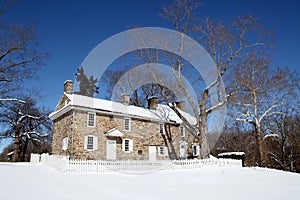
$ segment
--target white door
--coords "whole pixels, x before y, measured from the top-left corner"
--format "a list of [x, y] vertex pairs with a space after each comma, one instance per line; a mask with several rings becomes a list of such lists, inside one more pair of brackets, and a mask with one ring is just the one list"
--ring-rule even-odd
[[107, 160], [116, 160], [116, 140], [107, 140], [107, 146], [106, 150]]
[[151, 162], [155, 162], [156, 160], [156, 146], [149, 146], [149, 161]]
[[183, 141], [180, 143], [180, 158], [183, 159], [187, 159], [187, 154], [188, 146], [187, 142]]

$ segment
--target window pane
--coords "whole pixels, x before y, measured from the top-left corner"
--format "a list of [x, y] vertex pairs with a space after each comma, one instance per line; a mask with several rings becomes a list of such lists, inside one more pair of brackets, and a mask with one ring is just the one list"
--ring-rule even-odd
[[88, 126], [95, 126], [95, 113], [88, 113]]
[[162, 123], [158, 124], [160, 125], [160, 133], [163, 134], [164, 132], [164, 124]]
[[129, 118], [125, 118], [124, 121], [124, 130], [130, 130], [130, 119]]
[[183, 137], [184, 137], [184, 127], [180, 127], [180, 136]]
[[93, 137], [92, 136], [88, 136], [87, 143], [87, 149], [92, 150], [93, 148]]
[[160, 147], [160, 155], [162, 155], [163, 157], [164, 153], [164, 147]]
[[129, 140], [125, 140], [125, 151], [129, 151]]

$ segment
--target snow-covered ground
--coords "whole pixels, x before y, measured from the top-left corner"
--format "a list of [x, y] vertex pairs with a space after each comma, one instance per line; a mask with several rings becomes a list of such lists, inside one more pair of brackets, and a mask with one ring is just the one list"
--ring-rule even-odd
[[118, 173], [106, 174], [62, 174], [51, 169], [40, 165], [3, 163], [0, 163], [0, 199], [4, 200], [8, 199], [13, 200], [31, 200], [36, 199], [40, 200], [67, 199], [73, 200], [94, 199], [111, 200], [109, 199], [134, 200], [157, 200], [161, 199], [166, 200], [210, 199], [225, 200], [257, 200], [261, 199], [265, 200], [300, 199], [300, 175], [298, 174], [258, 168], [224, 167], [211, 166], [193, 170], [158, 171], [158, 172], [139, 175], [134, 175]]

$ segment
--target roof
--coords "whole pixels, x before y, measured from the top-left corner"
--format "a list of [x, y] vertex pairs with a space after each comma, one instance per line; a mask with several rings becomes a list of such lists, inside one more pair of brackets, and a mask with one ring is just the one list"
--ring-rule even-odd
[[114, 128], [110, 130], [105, 133], [106, 136], [121, 137], [124, 135], [123, 133], [116, 128]]
[[218, 154], [218, 156], [225, 156], [236, 155], [240, 155], [241, 156], [246, 154], [243, 152], [225, 152], [223, 153]]
[[[106, 113], [136, 118], [141, 118], [147, 120], [151, 120], [176, 123], [182, 124], [182, 120], [178, 116], [168, 105], [158, 104], [156, 110], [148, 109], [131, 105], [125, 105], [121, 103], [108, 100], [101, 99], [74, 94], [70, 94], [64, 93], [64, 95], [71, 101], [62, 108], [53, 112], [49, 116], [51, 120], [55, 119], [65, 113], [71, 109], [75, 107], [80, 108], [85, 108], [94, 110], [97, 112], [106, 112]], [[196, 120], [193, 116], [186, 112], [180, 111], [181, 114], [192, 124], [196, 124]]]

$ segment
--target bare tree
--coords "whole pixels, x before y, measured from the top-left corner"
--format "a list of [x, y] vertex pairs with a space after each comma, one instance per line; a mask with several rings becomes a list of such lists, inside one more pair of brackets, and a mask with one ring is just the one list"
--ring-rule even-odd
[[277, 169], [292, 171], [296, 171], [300, 172], [300, 160], [299, 156], [300, 150], [300, 135], [299, 131], [300, 125], [300, 119], [298, 115], [289, 114], [283, 115], [275, 116], [268, 120], [268, 130], [269, 134], [264, 137], [265, 152], [266, 154], [267, 166], [274, 168], [279, 168]]
[[[22, 83], [25, 79], [37, 77], [36, 73], [39, 67], [43, 65], [44, 60], [48, 55], [39, 51], [39, 42], [37, 39], [37, 34], [34, 26], [24, 26], [19, 24], [11, 23], [7, 23], [1, 20], [0, 25], [0, 91], [0, 97], [1, 101], [7, 100], [5, 101], [15, 100], [13, 92], [18, 90], [20, 81]], [[0, 5], [0, 18], [4, 12], [9, 12], [7, 10], [14, 2], [9, 0], [7, 1], [2, 1]]]
[[281, 69], [271, 70], [269, 66], [271, 61], [263, 52], [258, 51], [249, 52], [249, 55], [245, 57], [239, 67], [236, 67], [234, 73], [231, 87], [239, 88], [231, 99], [231, 103], [235, 106], [231, 108], [231, 111], [235, 112], [235, 119], [238, 121], [250, 124], [254, 129], [260, 156], [258, 163], [263, 166], [265, 163], [265, 157], [263, 143], [263, 139], [264, 131], [267, 130], [265, 123], [268, 117], [276, 115], [283, 115], [287, 114], [282, 108], [293, 102], [296, 94], [292, 83], [295, 78], [294, 73], [287, 69]]
[[[196, 10], [201, 3], [191, 0], [185, 0], [183, 1], [175, 0], [169, 5], [164, 7], [161, 16], [166, 20], [171, 22], [175, 30], [181, 33], [181, 37], [178, 39], [180, 43], [180, 52], [178, 56], [164, 51], [149, 49], [143, 49], [134, 54], [143, 62], [148, 64], [153, 63], [165, 63], [172, 68], [172, 75], [176, 81], [178, 88], [184, 95], [197, 121], [197, 125], [190, 124], [184, 117], [168, 97], [164, 93], [164, 87], [160, 92], [169, 106], [177, 113], [189, 128], [190, 132], [197, 137], [200, 142], [201, 148], [201, 157], [205, 158], [209, 156], [208, 133], [208, 121], [209, 115], [218, 110], [224, 108], [228, 98], [232, 95], [233, 91], [228, 91], [226, 95], [221, 92], [222, 80], [227, 71], [235, 66], [238, 57], [247, 55], [246, 52], [251, 49], [259, 48], [263, 48], [271, 43], [271, 39], [270, 35], [260, 23], [258, 19], [252, 15], [246, 16], [239, 16], [230, 24], [225, 24], [220, 21], [208, 18], [204, 19], [200, 19], [195, 16]], [[198, 101], [194, 100], [189, 93], [186, 85], [183, 80], [183, 76], [185, 72], [190, 70], [191, 66], [188, 64], [188, 60], [183, 60], [183, 41], [185, 40], [186, 34], [191, 35], [199, 42], [204, 45], [212, 57], [218, 74], [216, 79], [204, 87], [198, 87], [203, 85], [203, 80], [200, 75], [195, 79], [195, 74], [188, 78], [193, 85], [197, 85], [197, 93]], [[213, 93], [217, 93], [218, 99], [216, 103], [211, 104], [209, 100]], [[163, 36], [151, 36], [160, 42], [164, 42]], [[152, 73], [156, 76], [156, 80], [159, 84], [161, 78], [159, 74]], [[166, 50], [170, 44], [165, 43]]]
[[49, 110], [44, 107], [43, 106], [39, 107], [37, 101], [37, 93], [34, 94], [22, 96], [19, 98], [25, 100], [25, 102], [12, 101], [8, 101], [2, 102], [2, 112], [0, 113], [0, 117], [1, 125], [3, 128], [0, 133], [0, 137], [6, 137], [13, 138], [14, 141], [13, 150], [14, 148], [12, 161], [16, 162], [19, 161], [24, 161], [27, 150], [27, 148], [30, 143], [37, 144], [45, 144], [49, 138], [48, 136], [51, 134], [51, 123], [48, 117], [50, 113]]

